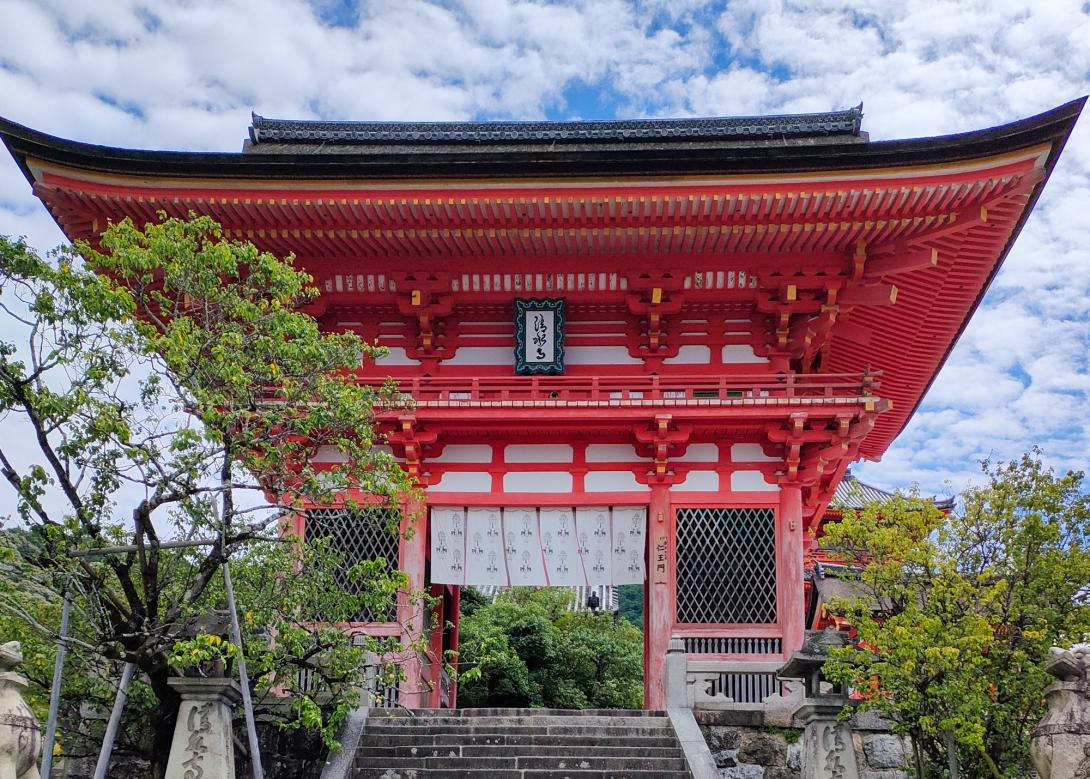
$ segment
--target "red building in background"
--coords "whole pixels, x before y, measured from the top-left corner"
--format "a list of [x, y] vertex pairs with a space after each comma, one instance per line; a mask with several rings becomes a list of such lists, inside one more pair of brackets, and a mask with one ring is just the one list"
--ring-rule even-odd
[[[315, 509], [296, 529], [306, 537], [332, 535], [350, 561], [383, 554], [443, 600], [441, 620], [457, 623], [458, 587], [468, 584], [593, 586], [637, 582], [645, 585], [646, 704], [662, 708], [664, 658], [672, 636], [700, 661], [779, 663], [800, 646], [807, 621], [803, 560], [849, 463], [880, 458], [916, 409], [1024, 223], [1081, 109], [1080, 100], [1029, 119], [971, 134], [869, 143], [859, 109], [823, 114], [745, 118], [534, 123], [385, 123], [270, 120], [256, 115], [242, 153], [137, 151], [75, 143], [0, 121], [0, 134], [37, 194], [69, 238], [94, 239], [111, 220], [202, 213], [220, 220], [228, 234], [280, 255], [294, 253], [323, 290], [314, 314], [330, 330], [350, 330], [389, 349], [388, 356], [362, 370], [367, 383], [393, 377], [414, 400], [412, 411], [380, 420], [390, 448], [425, 489], [427, 531], [392, 539], [370, 515]], [[454, 692], [433, 658], [413, 658], [401, 704], [454, 706]], [[405, 600], [389, 614], [361, 615], [360, 630], [391, 634], [421, 631], [424, 623]], [[433, 651], [457, 647], [457, 627], [432, 635]]]

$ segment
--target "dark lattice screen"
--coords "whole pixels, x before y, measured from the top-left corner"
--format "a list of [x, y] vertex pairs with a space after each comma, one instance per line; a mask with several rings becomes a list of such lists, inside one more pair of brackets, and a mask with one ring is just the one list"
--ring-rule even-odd
[[742, 509], [701, 508], [677, 510], [677, 618], [680, 623], [713, 624], [717, 623], [768, 624], [776, 622], [776, 588], [774, 512], [770, 509]]
[[[380, 558], [386, 559], [386, 572], [391, 573], [398, 568], [400, 535], [391, 531], [391, 523], [396, 521], [397, 510], [378, 507], [358, 510], [336, 509], [315, 509], [307, 512], [305, 539], [309, 544], [329, 537], [331, 550], [341, 558], [335, 573], [336, 582], [347, 592], [358, 594], [362, 589], [361, 582], [352, 580], [347, 573], [358, 562]], [[369, 610], [361, 611], [356, 618], [360, 622], [383, 621], [392, 621], [396, 619], [396, 604], [392, 600], [386, 613], [374, 613]]]

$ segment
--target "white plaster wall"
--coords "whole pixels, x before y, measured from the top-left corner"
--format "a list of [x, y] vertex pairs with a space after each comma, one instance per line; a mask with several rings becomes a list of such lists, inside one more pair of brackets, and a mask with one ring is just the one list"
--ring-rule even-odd
[[532, 444], [528, 445], [509, 445], [504, 448], [504, 460], [508, 463], [571, 463], [574, 458], [572, 446], [567, 444]]
[[677, 462], [719, 462], [719, 450], [717, 445], [713, 443], [690, 444], [683, 455], [672, 459]]
[[486, 472], [448, 472], [443, 474], [437, 483], [428, 487], [427, 492], [490, 492], [492, 488], [492, 479], [490, 474]]
[[722, 356], [722, 361], [727, 364], [766, 364], [770, 361], [764, 357], [760, 357], [755, 354], [753, 349], [750, 345], [734, 344], [723, 345]]
[[504, 347], [489, 347], [463, 346], [458, 348], [452, 357], [444, 361], [444, 365], [514, 365], [514, 348]]
[[571, 473], [561, 472], [509, 472], [504, 475], [503, 484], [505, 492], [561, 493], [572, 492], [573, 479]]
[[626, 346], [573, 346], [565, 345], [564, 352], [564, 360], [567, 365], [617, 365], [621, 364], [636, 365], [643, 365], [642, 359], [630, 356]]
[[429, 462], [446, 463], [491, 463], [493, 456], [492, 447], [488, 445], [448, 445], [443, 448], [441, 455], [434, 458], [429, 458]]
[[610, 492], [649, 491], [649, 486], [638, 482], [631, 471], [592, 471], [585, 474], [584, 479], [584, 491], [589, 492]]
[[763, 474], [759, 471], [736, 471], [731, 474], [731, 487], [732, 491], [747, 491], [778, 492], [780, 488], [778, 485], [767, 482]]
[[685, 480], [671, 488], [673, 492], [684, 491], [719, 491], [720, 487], [720, 482], [719, 475], [716, 471], [702, 470], [695, 470], [688, 473]]
[[710, 347], [703, 345], [684, 345], [679, 348], [677, 355], [664, 359], [662, 364], [709, 364], [711, 361], [711, 354]]
[[760, 444], [754, 443], [736, 443], [731, 446], [731, 460], [734, 462], [778, 462], [780, 458], [766, 455], [763, 450]]
[[335, 446], [320, 446], [312, 460], [314, 463], [342, 463], [347, 462], [347, 456]]
[[388, 348], [388, 355], [375, 359], [376, 365], [389, 366], [411, 366], [420, 365], [420, 361], [414, 358], [408, 356], [406, 350], [402, 347], [396, 347], [392, 346]]
[[587, 463], [604, 462], [641, 462], [647, 460], [638, 455], [633, 445], [625, 444], [590, 444], [586, 446], [585, 457]]

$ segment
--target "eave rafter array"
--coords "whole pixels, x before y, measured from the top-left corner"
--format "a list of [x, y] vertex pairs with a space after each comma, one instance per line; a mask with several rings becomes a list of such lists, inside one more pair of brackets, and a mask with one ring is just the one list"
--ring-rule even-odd
[[681, 253], [714, 255], [777, 252], [843, 252], [861, 240], [869, 245], [910, 239], [935, 228], [955, 228], [967, 203], [998, 198], [1023, 185], [1033, 166], [1025, 162], [1001, 166], [982, 175], [979, 171], [905, 178], [733, 185], [640, 185], [564, 188], [539, 185], [524, 189], [307, 190], [139, 187], [84, 181], [48, 173], [34, 188], [69, 235], [91, 236], [124, 213], [142, 221], [153, 221], [160, 210], [182, 218], [191, 210], [214, 216], [234, 237], [253, 240], [273, 251], [328, 258], [397, 257], [513, 257]]

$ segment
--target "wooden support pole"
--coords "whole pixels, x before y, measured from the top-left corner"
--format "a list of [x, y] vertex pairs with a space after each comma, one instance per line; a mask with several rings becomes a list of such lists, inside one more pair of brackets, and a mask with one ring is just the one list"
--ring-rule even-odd
[[66, 653], [71, 600], [66, 592], [63, 596], [62, 611], [58, 639], [45, 738], [43, 744], [42, 764], [41, 773], [46, 779], [50, 779], [52, 772], [52, 764], [61, 692], [61, 684], [63, 675], [64, 659]]
[[[665, 685], [665, 666], [666, 656], [675, 621], [676, 584], [673, 543], [673, 518], [670, 503], [669, 486], [655, 483], [651, 488], [648, 522], [648, 558], [645, 602], [647, 607], [644, 619], [645, 639], [645, 694], [644, 698], [645, 708], [662, 709], [666, 706]], [[658, 557], [665, 551], [665, 570], [660, 566]]]
[[133, 663], [126, 662], [124, 665], [115, 700], [107, 725], [94, 774], [94, 779], [105, 779], [108, 769], [117, 735], [124, 706], [127, 698], [128, 690], [132, 680], [135, 668]]

